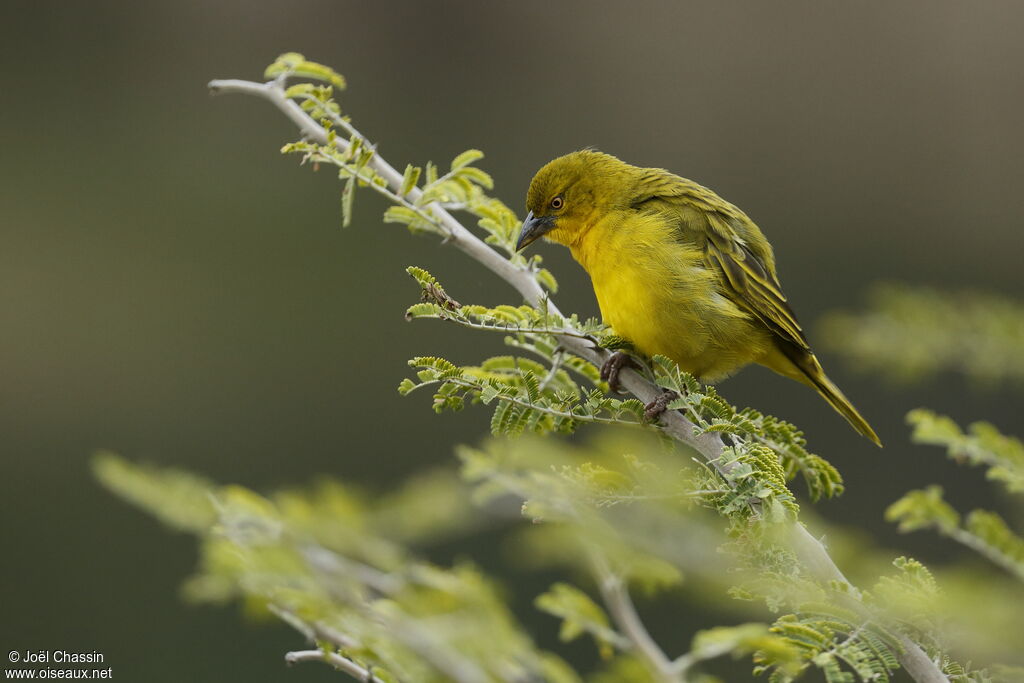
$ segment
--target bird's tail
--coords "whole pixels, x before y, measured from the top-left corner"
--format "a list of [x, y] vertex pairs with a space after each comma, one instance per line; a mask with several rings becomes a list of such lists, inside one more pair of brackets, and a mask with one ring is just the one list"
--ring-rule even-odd
[[881, 441], [870, 425], [860, 414], [839, 388], [829, 379], [813, 353], [789, 344], [779, 344], [779, 349], [799, 373], [788, 372], [772, 367], [777, 371], [812, 387], [840, 414], [844, 417], [857, 432], [874, 442], [877, 446], [882, 447]]

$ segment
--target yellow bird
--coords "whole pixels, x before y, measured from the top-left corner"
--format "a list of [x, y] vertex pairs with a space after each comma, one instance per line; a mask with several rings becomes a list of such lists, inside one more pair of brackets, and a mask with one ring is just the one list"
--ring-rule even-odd
[[[516, 247], [520, 250], [542, 236], [566, 247], [590, 275], [604, 322], [646, 356], [660, 354], [671, 358], [684, 370], [706, 382], [717, 382], [753, 361], [816, 389], [859, 433], [881, 446], [878, 436], [834, 383], [825, 375], [779, 285], [772, 247], [748, 215], [705, 187], [661, 169], [635, 167], [607, 154], [585, 149], [556, 159], [541, 168], [532, 180], [527, 197], [527, 215]], [[602, 371], [613, 385], [625, 357], [618, 355]]]

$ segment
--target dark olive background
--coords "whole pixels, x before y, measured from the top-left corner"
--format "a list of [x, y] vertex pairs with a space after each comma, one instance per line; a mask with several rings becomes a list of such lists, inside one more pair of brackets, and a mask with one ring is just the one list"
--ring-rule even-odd
[[[351, 82], [341, 104], [394, 165], [446, 160], [470, 146], [484, 149], [501, 198], [519, 210], [532, 172], [554, 156], [591, 144], [639, 165], [659, 165], [707, 184], [749, 212], [775, 244], [783, 285], [809, 328], [827, 309], [857, 306], [871, 283], [880, 280], [976, 287], [1020, 297], [1024, 161], [1024, 6], [1017, 2], [699, 3], [519, 2], [4, 2], [0, 6], [0, 240], [0, 375], [3, 475], [0, 481], [0, 649], [100, 650], [120, 681], [327, 680], [338, 676], [312, 666], [286, 671], [281, 653], [302, 643], [283, 626], [251, 626], [232, 609], [188, 608], [175, 591], [195, 563], [194, 544], [105, 493], [90, 478], [87, 459], [97, 447], [267, 490], [326, 473], [382, 491], [412, 472], [451, 460], [453, 444], [478, 441], [488, 429], [484, 410], [435, 417], [424, 395], [402, 400], [395, 391], [411, 355], [440, 354], [468, 363], [501, 344], [435, 322], [405, 323], [401, 313], [418, 295], [402, 268], [416, 263], [439, 275], [457, 299], [492, 304], [515, 300], [512, 291], [458, 253], [379, 221], [384, 203], [366, 193], [357, 196], [354, 226], [340, 229], [338, 182], [277, 154], [295, 131], [269, 104], [239, 96], [210, 99], [204, 83], [217, 76], [254, 78], [279, 53], [291, 49], [338, 68]], [[924, 404], [966, 421], [985, 417], [1018, 434], [1020, 395], [1006, 389], [982, 394], [955, 376], [904, 389], [852, 372], [825, 352], [822, 361], [877, 428], [888, 447], [879, 452], [853, 433], [812, 391], [754, 368], [721, 386], [728, 398], [795, 420], [847, 477], [848, 493], [818, 507], [828, 518], [864, 528], [882, 544], [940, 563], [954, 550], [927, 534], [901, 538], [882, 519], [883, 507], [909, 488], [938, 481], [962, 507], [990, 503], [982, 473], [957, 469], [930, 450], [908, 446], [902, 415]], [[562, 249], [538, 244], [562, 284], [561, 308], [597, 314], [587, 279]], [[666, 646], [678, 651], [708, 617], [675, 603], [654, 618]], [[529, 601], [551, 575], [513, 586], [518, 611], [545, 644], [553, 644], [556, 623], [533, 612]], [[483, 536], [436, 552], [437, 559], [466, 554], [500, 574], [504, 559]], [[573, 655], [587, 662], [592, 652], [581, 645]]]

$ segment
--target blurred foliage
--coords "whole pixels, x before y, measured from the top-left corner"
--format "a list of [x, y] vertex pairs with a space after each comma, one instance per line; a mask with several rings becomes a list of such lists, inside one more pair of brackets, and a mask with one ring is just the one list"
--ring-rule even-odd
[[[984, 387], [1006, 382], [1018, 384], [1024, 377], [1024, 305], [1004, 297], [978, 292], [945, 292], [933, 289], [891, 285], [875, 288], [867, 312], [861, 314], [835, 313], [823, 325], [829, 343], [853, 363], [902, 381], [917, 380], [945, 370], [959, 371]], [[1019, 580], [1024, 582], [1024, 540], [999, 513], [978, 508], [963, 516], [945, 500], [943, 488], [932, 485], [909, 492], [886, 509], [886, 519], [898, 523], [901, 532], [932, 529], [981, 555]], [[963, 431], [952, 419], [921, 408], [907, 415], [915, 443], [943, 446], [955, 462], [985, 467], [988, 480], [999, 482], [1009, 494], [1024, 494], [1024, 448], [1019, 439], [1003, 434], [990, 423], [976, 422]]]
[[943, 446], [947, 448], [949, 456], [957, 462], [985, 466], [987, 470], [987, 477], [991, 480], [1000, 482], [1010, 493], [1024, 494], [1024, 446], [1018, 438], [1001, 434], [993, 425], [983, 422], [977, 422], [970, 425], [966, 433], [950, 418], [937, 415], [927, 410], [919, 409], [908, 414], [907, 420], [914, 428], [912, 438], [915, 443]]
[[874, 371], [896, 382], [910, 382], [944, 371], [960, 372], [981, 385], [1011, 384], [1021, 386], [1024, 380], [1024, 304], [1001, 296], [974, 291], [952, 291], [889, 284], [876, 286], [869, 297], [867, 310], [860, 313], [836, 312], [826, 316], [821, 324], [823, 343], [835, 352], [845, 356], [853, 367], [865, 371]]
[[[95, 458], [96, 476], [110, 489], [176, 528], [196, 534], [202, 544], [199, 570], [184, 586], [187, 599], [210, 602], [241, 601], [252, 614], [277, 616], [305, 636], [313, 650], [289, 654], [289, 661], [320, 659], [366, 681], [580, 681], [583, 677], [557, 656], [538, 648], [512, 615], [502, 590], [471, 563], [439, 567], [420, 558], [415, 546], [475, 530], [487, 519], [470, 505], [498, 511], [514, 500], [530, 524], [519, 529], [518, 546], [536, 563], [569, 567], [579, 582], [558, 581], [536, 599], [536, 607], [562, 620], [561, 639], [593, 638], [599, 659], [592, 681], [712, 681], [706, 662], [723, 656], [745, 657], [773, 683], [793, 681], [815, 668], [831, 683], [890, 681], [911, 638], [955, 681], [997, 681], [996, 671], [959, 663], [939, 582], [920, 562], [903, 558], [866, 593], [840, 578], [825, 579], [791, 541], [801, 507], [789, 484], [800, 473], [811, 502], [843, 492], [842, 478], [829, 462], [807, 451], [802, 433], [792, 425], [750, 409], [739, 409], [661, 356], [641, 371], [672, 396], [666, 408], [686, 414], [696, 438], [722, 446], [706, 460], [666, 436], [639, 400], [610, 398], [596, 368], [559, 344], [561, 338], [585, 339], [597, 347], [622, 348], [597, 322], [553, 315], [546, 307], [461, 305], [427, 270], [408, 268], [422, 295], [406, 317], [440, 319], [474, 330], [501, 332], [514, 352], [461, 367], [437, 356], [412, 359], [416, 374], [398, 387], [403, 395], [430, 386], [434, 411], [461, 410], [469, 404], [493, 405], [491, 442], [460, 450], [461, 476], [443, 472], [421, 477], [390, 495], [370, 497], [333, 480], [265, 496], [236, 486], [218, 486], [194, 475], [130, 464], [108, 453]], [[283, 152], [302, 154], [302, 162], [339, 168], [342, 222], [349, 224], [356, 189], [367, 186], [392, 202], [383, 219], [443, 238], [454, 235], [449, 210], [472, 214], [487, 243], [507, 256], [505, 264], [555, 292], [555, 277], [513, 249], [519, 221], [505, 205], [485, 193], [493, 187], [490, 175], [473, 165], [483, 155], [473, 149], [457, 156], [443, 175], [434, 164], [408, 165], [398, 179], [332, 98], [345, 80], [329, 68], [288, 52], [266, 70], [272, 86], [309, 116], [327, 143], [304, 140], [284, 146]], [[953, 355], [893, 341], [960, 338], [937, 307], [893, 290], [880, 297], [886, 309], [858, 351], [878, 364], [905, 364], [911, 377], [952, 363]], [[630, 598], [631, 589], [667, 599], [683, 584], [749, 605], [756, 620], [698, 631], [685, 653], [669, 657], [651, 637]], [[1021, 562], [1020, 540], [992, 513], [974, 513], [964, 524], [934, 490], [910, 494], [889, 511], [906, 529], [931, 526], [1015, 567]], [[954, 456], [990, 467], [991, 476], [1019, 490], [1020, 444], [977, 425], [967, 436], [933, 416], [917, 416], [917, 440], [947, 445]], [[993, 357], [1021, 339], [1009, 307], [984, 349]], [[569, 445], [562, 437], [592, 423], [606, 429], [584, 445]], [[896, 346], [910, 350], [911, 361], [881, 354]], [[988, 364], [960, 368], [984, 378], [992, 374]], [[902, 306], [935, 314], [903, 315]], [[296, 76], [315, 81], [287, 85]]]
[[[201, 537], [200, 569], [185, 585], [185, 597], [203, 603], [242, 599], [251, 612], [280, 614], [322, 648], [343, 653], [382, 681], [576, 680], [557, 673], [566, 670], [553, 656], [536, 649], [509, 613], [500, 593], [472, 564], [441, 568], [417, 559], [404, 544], [422, 539], [407, 526], [395, 534], [394, 520], [442, 519], [451, 531], [478, 517], [448, 501], [450, 476], [435, 475], [381, 501], [355, 493], [338, 482], [323, 482], [309, 491], [286, 491], [267, 498], [236, 486], [218, 487], [175, 471], [135, 466], [108, 454], [96, 459], [96, 474], [106, 486], [175, 525]], [[198, 499], [206, 499], [217, 513], [204, 525], [195, 517], [182, 526]], [[435, 535], [436, 527], [422, 530], [427, 538]]]
[[[943, 490], [936, 485], [925, 489], [913, 491], [891, 505], [885, 513], [888, 520], [898, 522], [900, 530], [906, 532], [930, 528], [976, 551], [1024, 582], [1024, 538], [1014, 532], [998, 513], [977, 509], [963, 517], [943, 499]], [[914, 427], [914, 440], [921, 443], [945, 446], [953, 459], [973, 465], [986, 466], [988, 479], [1002, 483], [1010, 493], [1024, 494], [1024, 447], [1018, 439], [1003, 435], [988, 423], [974, 423], [966, 434], [949, 418], [922, 409], [908, 414], [908, 420]]]

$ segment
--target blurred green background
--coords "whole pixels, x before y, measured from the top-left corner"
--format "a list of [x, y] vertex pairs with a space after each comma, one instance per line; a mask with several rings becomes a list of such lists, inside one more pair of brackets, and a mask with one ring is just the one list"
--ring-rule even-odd
[[[0, 649], [101, 650], [120, 681], [337, 679], [314, 665], [286, 672], [281, 654], [302, 642], [284, 626], [248, 626], [235, 611], [187, 607], [175, 591], [195, 563], [195, 546], [100, 490], [88, 473], [88, 457], [98, 447], [266, 490], [328, 474], [381, 491], [408, 474], [450, 460], [454, 443], [478, 441], [487, 431], [487, 412], [434, 416], [422, 394], [402, 400], [395, 390], [412, 355], [439, 354], [467, 363], [501, 344], [437, 323], [406, 324], [401, 313], [419, 294], [402, 269], [411, 263], [431, 269], [462, 302], [513, 302], [513, 292], [454, 251], [379, 222], [384, 203], [366, 193], [357, 196], [354, 226], [341, 230], [338, 181], [277, 154], [295, 131], [268, 103], [238, 96], [209, 98], [204, 84], [213, 77], [257, 78], [278, 53], [294, 49], [340, 70], [350, 81], [341, 104], [394, 165], [446, 160], [470, 146], [484, 150], [501, 199], [520, 210], [531, 174], [551, 157], [592, 145], [637, 164], [662, 166], [706, 184], [749, 212], [775, 244], [783, 285], [809, 328], [828, 309], [858, 306], [872, 281], [895, 280], [1024, 295], [1021, 273], [1024, 159], [1024, 4], [941, 1], [834, 3], [411, 2], [63, 2], [2, 0], [0, 40], [4, 67], [0, 116], [0, 362], [3, 475], [0, 479]], [[964, 421], [986, 418], [1018, 434], [1020, 397], [1007, 389], [981, 393], [957, 376], [906, 389], [853, 373], [826, 352], [821, 360], [887, 442], [883, 452], [856, 436], [813, 392], [759, 369], [749, 369], [720, 387], [734, 403], [763, 407], [804, 427], [814, 450], [829, 457], [846, 476], [848, 492], [818, 508], [827, 518], [860, 527], [884, 545], [941, 563], [953, 549], [928, 534], [901, 538], [882, 519], [883, 508], [907, 489], [939, 481], [960, 508], [991, 503], [981, 473], [958, 470], [934, 452], [908, 446], [902, 419], [908, 409], [924, 404]], [[598, 312], [585, 276], [563, 249], [540, 246], [561, 284], [560, 307], [590, 315]], [[546, 643], [554, 640], [555, 620], [534, 614], [529, 601], [550, 576], [515, 588], [517, 610]], [[438, 559], [469, 554], [500, 574], [503, 557], [485, 537], [438, 551]], [[707, 619], [678, 605], [671, 639], [683, 644]]]

